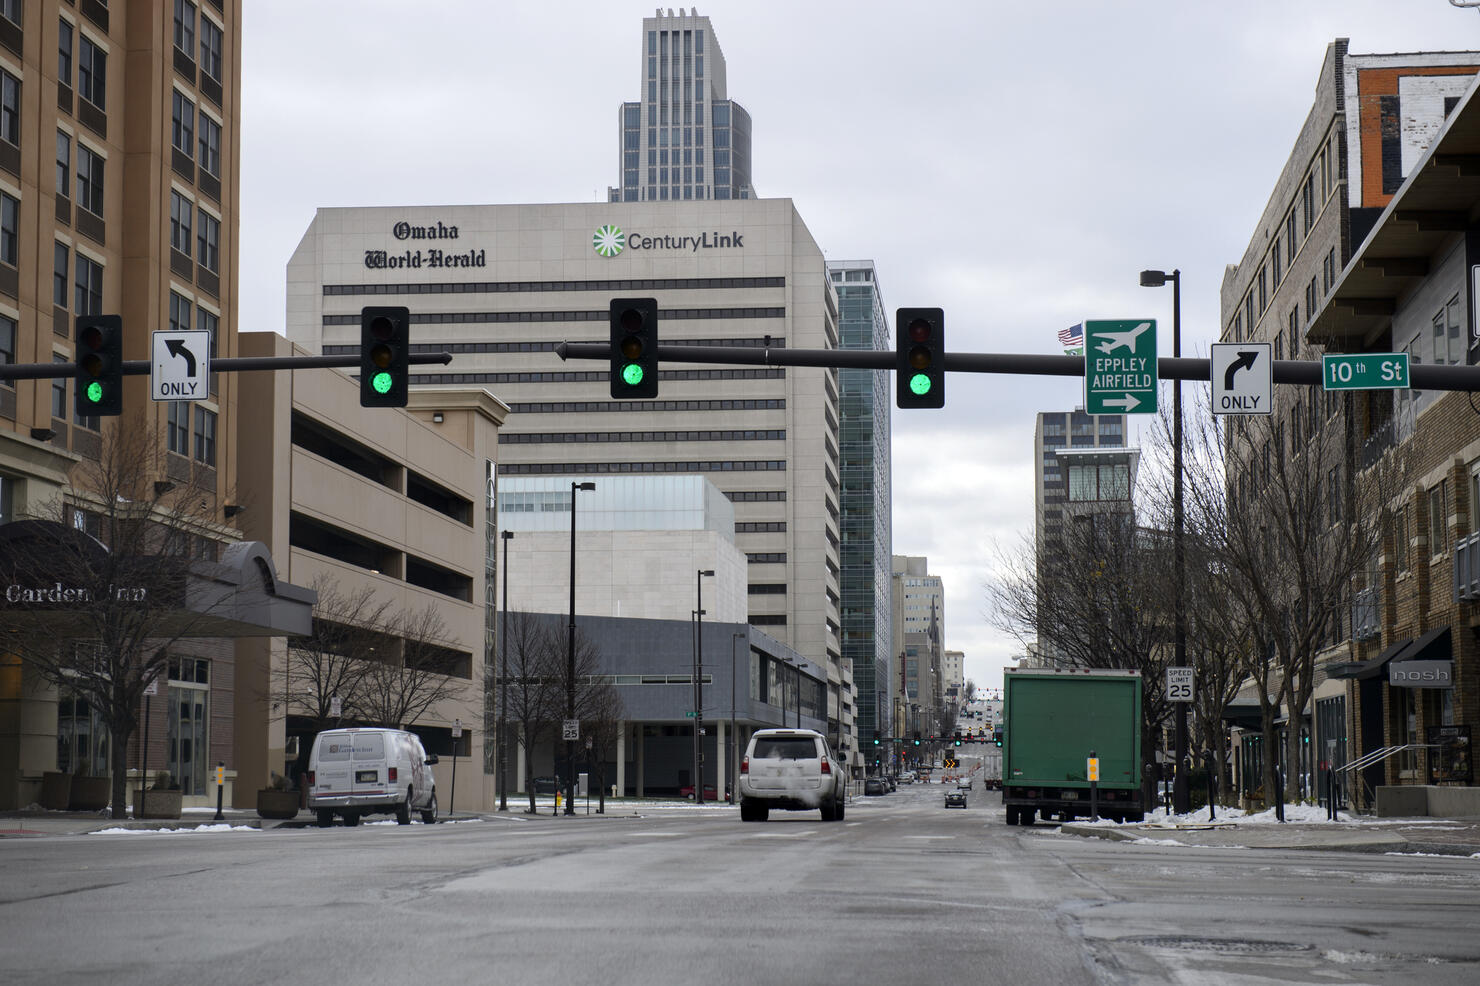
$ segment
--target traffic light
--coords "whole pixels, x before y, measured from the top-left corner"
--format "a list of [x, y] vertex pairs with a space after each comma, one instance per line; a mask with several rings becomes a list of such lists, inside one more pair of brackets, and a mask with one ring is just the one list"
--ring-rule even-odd
[[953, 741], [954, 745], [958, 747], [962, 745], [962, 734], [958, 731], [953, 734]]
[[405, 307], [364, 307], [361, 312], [361, 346], [360, 403], [362, 407], [403, 407], [407, 406], [409, 339], [409, 310]]
[[881, 742], [879, 730], [873, 730], [873, 745], [879, 746]]
[[945, 402], [944, 387], [945, 380], [943, 322], [943, 311], [938, 308], [899, 308], [896, 313], [896, 405], [902, 409], [925, 408], [942, 408]]
[[919, 731], [915, 731], [913, 734], [913, 746], [921, 746], [921, 735]]
[[75, 411], [78, 416], [116, 416], [122, 413], [122, 332], [121, 317], [117, 315], [90, 315], [76, 317]]
[[1003, 747], [1003, 730], [1000, 726], [995, 728], [993, 736], [994, 743], [998, 747]]
[[611, 300], [609, 317], [610, 339], [610, 394], [613, 399], [656, 398], [658, 394], [658, 313], [656, 300], [651, 298], [629, 298]]

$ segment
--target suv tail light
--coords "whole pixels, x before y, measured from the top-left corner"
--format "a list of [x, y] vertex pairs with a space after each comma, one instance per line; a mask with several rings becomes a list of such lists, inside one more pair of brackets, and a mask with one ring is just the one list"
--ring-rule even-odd
[[748, 774], [748, 755], [742, 758], [740, 766], [740, 774]]
[[388, 782], [393, 783], [397, 782], [398, 772], [398, 768], [394, 767], [388, 767]]
[[831, 770], [829, 760], [823, 757], [820, 762], [820, 772], [823, 774], [830, 774]]

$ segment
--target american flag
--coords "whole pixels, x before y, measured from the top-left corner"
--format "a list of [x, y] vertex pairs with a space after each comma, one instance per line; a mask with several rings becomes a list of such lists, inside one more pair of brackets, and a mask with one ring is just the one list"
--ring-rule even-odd
[[1079, 323], [1058, 332], [1058, 339], [1068, 355], [1083, 354], [1084, 336], [1083, 324]]

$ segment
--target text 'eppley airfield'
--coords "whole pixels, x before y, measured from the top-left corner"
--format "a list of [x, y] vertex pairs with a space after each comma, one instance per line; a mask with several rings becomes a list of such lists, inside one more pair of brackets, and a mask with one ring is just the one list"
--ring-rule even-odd
[[1085, 411], [1090, 414], [1131, 413], [1154, 413], [1157, 408], [1158, 377], [1155, 321], [1147, 319], [1085, 321]]

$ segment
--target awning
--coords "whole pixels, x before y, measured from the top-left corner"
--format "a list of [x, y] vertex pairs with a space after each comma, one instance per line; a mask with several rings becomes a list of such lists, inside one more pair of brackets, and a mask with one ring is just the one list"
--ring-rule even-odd
[[1354, 672], [1340, 675], [1332, 673], [1332, 677], [1354, 678], [1360, 680], [1371, 679], [1383, 673], [1384, 668], [1410, 645], [1414, 642], [1414, 638], [1403, 638], [1390, 645], [1376, 658], [1359, 665]]
[[1451, 634], [1450, 627], [1446, 625], [1426, 632], [1393, 661], [1424, 661], [1447, 660], [1451, 658]]
[[1231, 726], [1243, 729], [1259, 729], [1262, 723], [1260, 708], [1257, 704], [1250, 705], [1233, 702], [1225, 705], [1221, 717], [1223, 722]]

